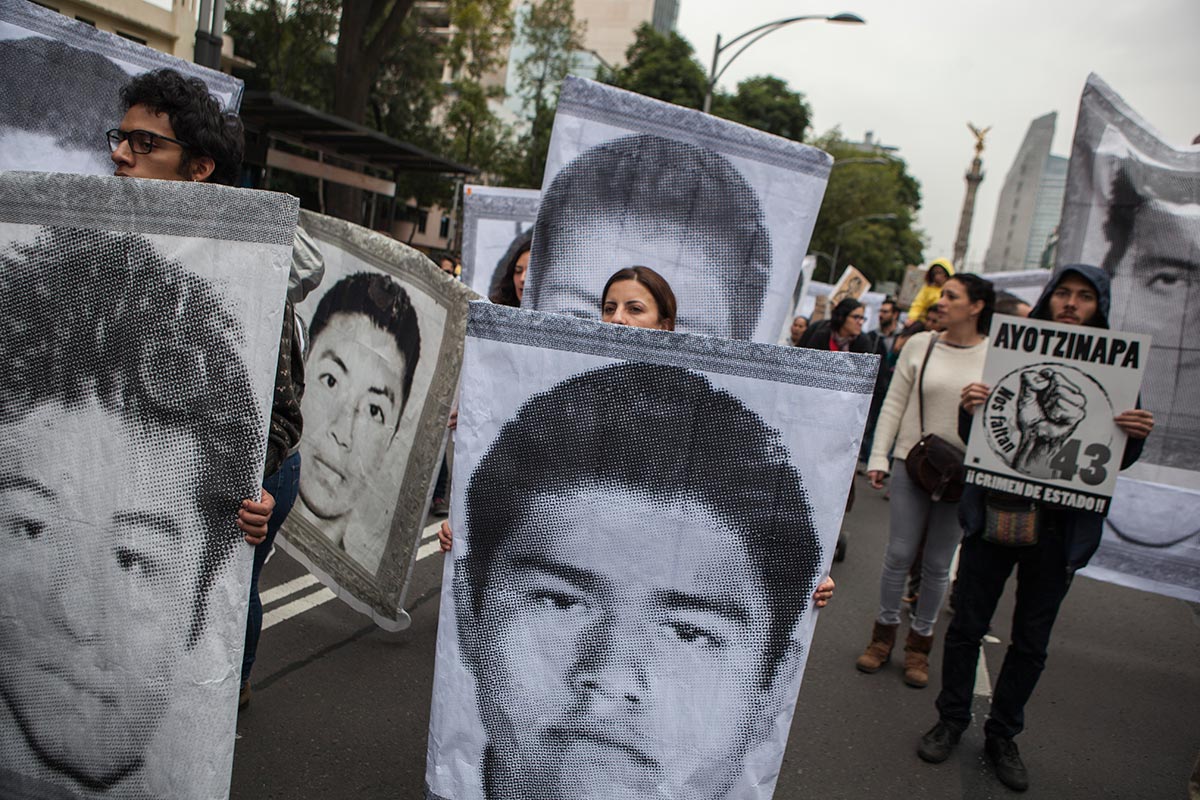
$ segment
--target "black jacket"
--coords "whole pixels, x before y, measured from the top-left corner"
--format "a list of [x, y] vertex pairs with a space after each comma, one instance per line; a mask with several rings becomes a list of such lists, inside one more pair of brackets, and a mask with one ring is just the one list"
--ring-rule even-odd
[[[830, 350], [831, 330], [831, 323], [827, 320], [822, 320], [809, 327], [803, 336], [798, 346], [811, 349]], [[850, 343], [850, 352], [859, 353], [870, 353], [883, 355], [872, 344], [871, 340], [864, 334], [860, 334]]]

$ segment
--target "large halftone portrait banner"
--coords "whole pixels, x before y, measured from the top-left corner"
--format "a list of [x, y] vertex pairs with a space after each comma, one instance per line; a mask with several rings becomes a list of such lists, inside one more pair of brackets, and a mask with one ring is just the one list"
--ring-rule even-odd
[[536, 190], [468, 185], [464, 189], [463, 206], [462, 280], [476, 293], [495, 302], [513, 306], [518, 300], [513, 289], [514, 272], [527, 269], [533, 228], [541, 193]]
[[229, 792], [252, 551], [235, 524], [240, 503], [260, 491], [297, 201], [285, 195], [182, 182], [12, 172], [0, 174], [0, 600], [0, 797], [222, 798]]
[[305, 366], [304, 431], [300, 444], [302, 466], [299, 497], [284, 529], [288, 549], [352, 605], [388, 629], [408, 626], [402, 602], [446, 439], [448, 419], [458, 379], [468, 300], [473, 294], [420, 253], [384, 235], [339, 219], [302, 211], [301, 223], [317, 242], [325, 261], [324, 281], [295, 311], [308, 331]]
[[669, 281], [678, 300], [677, 331], [773, 343], [793, 305], [793, 297], [833, 160], [820, 150], [708, 115], [582, 79], [568, 78], [563, 87], [555, 118], [522, 307], [599, 320], [602, 288], [616, 270], [637, 265], [653, 268]]
[[766, 800], [773, 794], [816, 617], [810, 599], [832, 556], [874, 383], [877, 357], [789, 348], [624, 327], [475, 302], [468, 325], [451, 513], [455, 539], [444, 573], [427, 770], [427, 797], [448, 800], [574, 797]]
[[1151, 335], [1153, 341], [1140, 396], [1143, 405], [1155, 414], [1155, 428], [1138, 463], [1119, 478], [1102, 547], [1092, 561], [1087, 574], [1200, 602], [1200, 146], [1172, 147], [1097, 75], [1090, 75], [1083, 91], [1069, 168], [1057, 264], [1084, 263], [1102, 266], [1112, 279], [1112, 307], [1108, 318], [1112, 328]]
[[134, 75], [165, 67], [204, 81], [229, 112], [239, 110], [244, 82], [231, 76], [174, 57], [23, 0], [0, 0], [0, 69], [5, 87], [0, 108], [0, 169], [39, 170], [101, 175], [114, 173], [104, 132], [116, 127], [121, 118], [119, 91]]

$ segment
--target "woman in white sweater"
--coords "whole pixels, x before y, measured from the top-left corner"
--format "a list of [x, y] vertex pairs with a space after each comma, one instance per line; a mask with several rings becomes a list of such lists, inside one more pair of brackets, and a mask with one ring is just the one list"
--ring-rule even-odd
[[[900, 620], [901, 598], [907, 575], [924, 537], [925, 543], [919, 595], [905, 647], [905, 683], [920, 688], [928, 683], [928, 659], [937, 615], [945, 594], [953, 554], [961, 538], [956, 502], [935, 501], [908, 477], [903, 459], [924, 434], [933, 433], [965, 450], [957, 431], [959, 395], [966, 384], [981, 380], [995, 295], [991, 283], [974, 274], [959, 274], [945, 282], [938, 305], [946, 328], [940, 335], [925, 331], [912, 337], [901, 352], [886, 398], [880, 411], [867, 471], [873, 488], [882, 489], [884, 479], [891, 471], [890, 533], [881, 576], [880, 608], [869, 644], [855, 665], [863, 672], [874, 673], [889, 661]], [[931, 345], [923, 382], [925, 429], [921, 428], [918, 393], [922, 364]]]

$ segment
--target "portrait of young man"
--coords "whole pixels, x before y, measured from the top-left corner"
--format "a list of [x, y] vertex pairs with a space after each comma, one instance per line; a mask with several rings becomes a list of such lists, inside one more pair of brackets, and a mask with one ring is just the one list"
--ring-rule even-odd
[[[358, 512], [394, 501], [397, 487], [378, 485], [385, 458], [395, 442], [421, 354], [421, 336], [417, 313], [405, 288], [383, 273], [359, 272], [339, 280], [321, 297], [309, 323], [309, 348], [305, 369], [309, 380], [301, 407], [306, 426], [300, 446], [305, 468], [300, 481], [300, 505], [330, 542], [372, 573], [378, 568], [390, 531]], [[386, 492], [378, 504], [367, 499]]]
[[243, 356], [245, 333], [211, 282], [161, 254], [155, 243], [141, 234], [47, 226], [30, 241], [18, 241], [0, 250], [0, 537], [5, 543], [0, 565], [0, 797], [159, 797], [147, 774], [148, 752], [171, 703], [183, 664], [193, 659], [209, 623], [209, 599], [243, 540], [238, 511], [260, 484], [263, 431], [253, 385]]
[[777, 432], [734, 395], [686, 368], [620, 362], [569, 377], [527, 400], [507, 422], [476, 464], [465, 492], [465, 553], [455, 544], [453, 604], [458, 650], [472, 678], [484, 737], [477, 785], [461, 795], [492, 800], [580, 800], [591, 797], [725, 800], [746, 777], [748, 754], [779, 733], [780, 714], [789, 713], [804, 655], [797, 628], [805, 618], [823, 559], [806, 488]]
[[1101, 264], [1112, 279], [1113, 327], [1151, 334], [1153, 355], [1148, 363], [1143, 393], [1148, 407], [1157, 409], [1164, 421], [1158, 442], [1147, 442], [1148, 461], [1188, 470], [1200, 469], [1200, 409], [1195, 401], [1200, 388], [1200, 158], [1195, 171], [1189, 174], [1163, 169], [1142, 161], [1130, 161], [1115, 168], [1103, 230], [1108, 247]]
[[679, 301], [675, 330], [746, 340], [754, 338], [768, 290], [773, 262], [771, 238], [757, 191], [724, 154], [688, 143], [647, 134], [632, 134], [598, 144], [578, 155], [559, 171], [543, 195], [535, 226], [530, 264], [535, 265], [526, 282], [523, 307], [598, 320], [605, 281], [619, 269], [636, 265], [648, 266], [666, 277]]

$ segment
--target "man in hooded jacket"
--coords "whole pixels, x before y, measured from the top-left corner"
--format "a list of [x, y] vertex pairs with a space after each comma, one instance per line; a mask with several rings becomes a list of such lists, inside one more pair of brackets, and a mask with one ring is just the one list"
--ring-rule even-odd
[[[922, 739], [917, 753], [923, 760], [937, 764], [947, 759], [971, 720], [971, 704], [981, 643], [1013, 567], [1017, 567], [1017, 588], [1011, 642], [993, 692], [990, 713], [984, 727], [986, 753], [1002, 783], [1018, 792], [1028, 788], [1028, 775], [1013, 738], [1023, 730], [1025, 707], [1044, 668], [1051, 629], [1075, 571], [1085, 566], [1100, 544], [1104, 519], [1102, 513], [1029, 502], [1024, 508], [1036, 514], [1037, 543], [1018, 547], [993, 543], [982, 537], [990, 507], [1005, 506], [1005, 495], [968, 485], [959, 504], [959, 518], [965, 532], [959, 562], [955, 615], [946, 634], [943, 657], [942, 688], [936, 702], [940, 720]], [[1029, 316], [1036, 319], [1108, 329], [1110, 286], [1108, 275], [1095, 266], [1071, 265], [1058, 269]], [[1121, 470], [1135, 463], [1154, 424], [1151, 412], [1135, 408], [1117, 415], [1113, 420], [1128, 436], [1121, 463]], [[971, 415], [987, 398], [990, 387], [974, 382], [963, 388], [959, 427], [964, 442], [969, 438]]]

